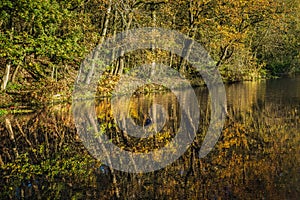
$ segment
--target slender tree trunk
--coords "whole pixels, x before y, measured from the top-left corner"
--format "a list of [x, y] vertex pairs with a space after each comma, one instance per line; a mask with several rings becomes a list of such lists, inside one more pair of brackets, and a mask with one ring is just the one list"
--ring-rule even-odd
[[109, 3], [107, 10], [105, 19], [102, 31], [101, 37], [99, 43], [100, 44], [102, 44], [103, 43], [107, 33], [108, 27], [109, 22], [111, 13], [112, 5], [112, 0], [110, 0]]
[[1, 84], [1, 89], [2, 91], [6, 89], [7, 84], [9, 80], [10, 70], [10, 66], [11, 68], [10, 63], [6, 65], [6, 68], [5, 73], [3, 79], [2, 86]]
[[[123, 72], [125, 63], [124, 61], [124, 57], [125, 51], [122, 47], [120, 54], [119, 65], [118, 74], [120, 74], [120, 76]], [[127, 24], [125, 19], [122, 21], [126, 23], [125, 26], [126, 27], [125, 30], [125, 38], [127, 35], [132, 22], [133, 17], [133, 13], [131, 11], [128, 15], [128, 20]]]
[[226, 45], [223, 49], [221, 46], [221, 53], [222, 53], [219, 60], [216, 65], [218, 67], [222, 65], [222, 64], [226, 59], [226, 57], [228, 53], [227, 53], [230, 46], [230, 44]]
[[186, 69], [187, 61], [189, 58], [192, 48], [192, 47], [194, 43], [195, 31], [193, 31], [197, 28], [195, 24], [194, 23], [194, 14], [191, 8], [193, 7], [191, 0], [189, 3], [190, 10], [189, 8], [189, 18], [190, 16], [189, 23], [189, 36], [193, 39], [191, 40], [186, 40], [185, 42], [185, 46], [182, 52], [182, 56], [183, 56], [180, 62], [180, 65], [179, 70], [182, 74], [182, 76], [184, 72], [185, 74]]
[[180, 67], [180, 71], [181, 73], [185, 73], [186, 69], [187, 60], [188, 60], [192, 49], [193, 43], [194, 45], [194, 40], [186, 40], [185, 46], [183, 50], [183, 54], [182, 52], [183, 58], [181, 60]]
[[20, 66], [19, 64], [14, 71], [12, 75], [11, 82], [14, 83], [16, 78], [16, 76], [19, 70]]
[[51, 78], [54, 79], [55, 70], [55, 66], [53, 65], [52, 67]]
[[4, 163], [2, 159], [2, 156], [0, 154], [0, 166], [4, 165]]
[[[105, 38], [107, 34], [108, 26], [111, 13], [112, 4], [112, 0], [110, 0], [109, 3], [106, 13], [105, 17], [102, 31], [101, 36], [99, 41], [99, 45], [101, 45], [104, 41]], [[89, 84], [91, 80], [94, 73], [95, 68], [96, 64], [94, 61], [98, 58], [98, 53], [100, 52], [95, 51], [93, 57], [92, 63], [87, 75], [85, 78], [85, 83], [88, 84]]]
[[[113, 29], [113, 36], [115, 42], [117, 31], [117, 21], [118, 13], [116, 9], [114, 13]], [[117, 70], [117, 65], [113, 66], [110, 67], [112, 67], [110, 71], [110, 74], [114, 74]], [[114, 61], [116, 54], [115, 50], [114, 49], [112, 53], [111, 60], [114, 64], [115, 63]]]

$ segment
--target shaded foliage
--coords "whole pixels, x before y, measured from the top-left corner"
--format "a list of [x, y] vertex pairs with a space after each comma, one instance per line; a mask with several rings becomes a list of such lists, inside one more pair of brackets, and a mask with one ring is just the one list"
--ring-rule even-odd
[[[1, 66], [0, 75], [4, 78], [6, 65], [10, 65], [12, 69], [8, 73], [9, 81], [22, 87], [16, 90], [30, 89], [29, 85], [34, 85], [44, 82], [64, 80], [72, 84], [80, 64], [86, 53], [108, 37], [113, 37], [118, 33], [132, 28], [152, 26], [174, 29], [188, 35], [203, 45], [214, 59], [221, 72], [224, 80], [231, 81], [247, 80], [285, 73], [291, 73], [299, 70], [299, 1], [293, 0], [282, 1], [276, 0], [243, 0], [235, 1], [231, 0], [193, 1], [117, 1], [113, 0], [101, 1], [96, 0], [62, 1], [36, 0], [24, 1], [3, 0], [0, 4], [0, 41], [0, 60]], [[141, 63], [157, 61], [164, 63], [187, 74], [194, 74], [188, 64], [181, 58], [162, 51], [144, 50], [130, 54], [122, 55], [119, 59], [114, 61], [108, 70], [113, 75], [121, 74]], [[38, 86], [32, 89], [39, 90]]]

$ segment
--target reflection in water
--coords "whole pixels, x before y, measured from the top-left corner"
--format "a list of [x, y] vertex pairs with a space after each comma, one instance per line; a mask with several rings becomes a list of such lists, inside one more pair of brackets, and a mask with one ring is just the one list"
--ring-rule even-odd
[[[90, 156], [76, 133], [70, 106], [66, 104], [54, 105], [31, 114], [6, 116], [1, 118], [0, 126], [1, 140], [0, 149], [1, 153], [0, 162], [0, 181], [1, 199], [25, 198], [50, 199], [111, 199], [115, 198], [126, 199], [282, 199], [297, 199], [300, 194], [300, 95], [300, 76], [290, 79], [284, 79], [255, 82], [248, 82], [226, 86], [228, 105], [228, 117], [221, 136], [213, 151], [209, 153], [207, 157], [199, 159], [198, 154], [210, 120], [210, 109], [208, 94], [205, 88], [195, 88], [199, 102], [200, 114], [200, 122], [196, 138], [187, 152], [175, 162], [163, 169], [151, 173], [139, 174], [130, 174], [110, 169]], [[101, 129], [116, 145], [129, 151], [144, 152], [163, 147], [174, 138], [180, 126], [180, 107], [175, 96], [170, 93], [159, 93], [147, 95], [138, 95], [131, 98], [130, 107], [128, 115], [132, 118], [133, 124], [139, 124], [143, 129], [152, 130], [154, 134], [144, 138], [139, 138], [128, 134], [116, 124], [109, 99], [98, 100], [96, 109], [97, 119], [101, 124]], [[154, 107], [153, 103], [159, 103], [161, 107]], [[157, 154], [157, 160], [162, 158]], [[162, 110], [166, 111], [164, 115]]]

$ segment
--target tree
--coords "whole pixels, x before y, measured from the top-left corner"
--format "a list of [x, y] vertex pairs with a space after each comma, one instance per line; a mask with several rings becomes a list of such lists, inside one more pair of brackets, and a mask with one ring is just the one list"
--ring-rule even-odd
[[80, 18], [79, 14], [71, 10], [70, 5], [66, 2], [48, 1], [50, 0], [37, 1], [33, 0], [27, 1], [15, 1], [5, 0], [0, 3], [0, 8], [2, 11], [0, 17], [1, 22], [0, 41], [0, 55], [6, 64], [11, 63], [12, 69], [16, 72], [20, 67], [27, 72], [36, 80], [50, 77], [56, 80], [65, 76], [62, 72], [70, 70], [68, 66], [73, 64], [79, 58], [83, 56], [84, 48], [82, 41], [83, 35], [82, 26], [83, 22]]

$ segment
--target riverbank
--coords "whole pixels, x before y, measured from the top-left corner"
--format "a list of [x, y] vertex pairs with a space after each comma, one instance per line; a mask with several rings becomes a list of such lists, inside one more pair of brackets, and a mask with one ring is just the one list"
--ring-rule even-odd
[[[6, 91], [0, 93], [0, 116], [10, 113], [21, 113], [33, 111], [35, 107], [36, 108], [43, 107], [47, 105], [52, 104], [64, 102], [71, 102], [72, 99], [72, 95], [75, 79], [66, 79], [57, 81], [49, 80], [41, 82], [36, 82], [29, 85], [23, 85], [25, 86], [18, 85], [14, 87], [8, 87]], [[112, 96], [114, 91], [114, 90], [120, 81], [120, 76], [115, 76], [108, 74], [104, 74], [102, 79], [100, 79], [97, 89], [96, 97], [102, 98]], [[147, 84], [137, 88], [138, 89], [133, 93], [138, 94], [152, 93], [165, 92], [169, 90], [169, 89], [163, 86], [155, 84]], [[205, 85], [204, 81], [199, 77], [188, 77], [190, 85], [193, 87], [204, 87]], [[176, 84], [181, 80], [167, 79], [166, 80], [170, 84], [172, 84], [173, 88], [182, 88], [186, 86]], [[139, 79], [128, 79], [122, 78], [122, 85], [131, 84]], [[273, 79], [285, 77], [290, 77], [298, 74], [286, 74], [280, 77], [269, 77], [269, 79]], [[236, 81], [224, 80], [224, 84], [234, 84], [238, 82], [244, 82], [242, 81]], [[256, 79], [243, 80], [246, 81], [253, 81], [258, 80]], [[123, 91], [123, 94], [128, 93], [129, 87], [128, 90]], [[263, 78], [258, 79], [260, 80]]]

